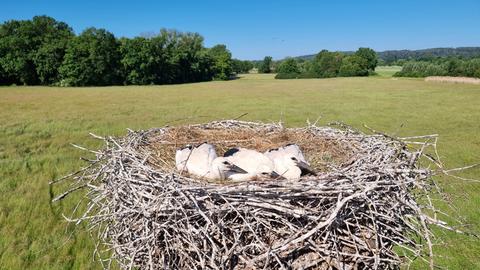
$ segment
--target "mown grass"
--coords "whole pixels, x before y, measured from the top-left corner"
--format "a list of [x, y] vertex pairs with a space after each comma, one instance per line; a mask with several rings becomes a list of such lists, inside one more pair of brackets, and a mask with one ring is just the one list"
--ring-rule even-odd
[[401, 71], [402, 67], [400, 66], [378, 66], [375, 70], [375, 72], [379, 75], [377, 76], [387, 77], [391, 77], [397, 72]]
[[[235, 117], [247, 112], [246, 120], [276, 121], [283, 119], [290, 127], [303, 125], [306, 119], [314, 120], [321, 116], [321, 123], [339, 120], [360, 128], [364, 124], [389, 133], [404, 135], [440, 134], [439, 149], [444, 162], [451, 167], [480, 162], [480, 85], [445, 84], [413, 79], [392, 79], [387, 77], [279, 80], [274, 80], [272, 75], [247, 75], [235, 81], [163, 86], [151, 86], [72, 88], [38, 87], [0, 87], [0, 269], [98, 269], [99, 265], [92, 261], [92, 241], [82, 228], [76, 230], [66, 224], [61, 215], [70, 210], [78, 196], [57, 204], [50, 204], [51, 195], [60, 191], [49, 189], [48, 181], [81, 167], [80, 156], [85, 155], [71, 147], [70, 142], [96, 148], [100, 143], [88, 137], [88, 132], [104, 135], [123, 135], [126, 128], [145, 129], [166, 124], [174, 125]], [[437, 232], [445, 243], [435, 248], [437, 263], [451, 269], [479, 269], [480, 240], [456, 234]], [[469, 183], [451, 179], [442, 179], [442, 186], [472, 229], [480, 231], [480, 183]], [[468, 177], [480, 179], [480, 168], [463, 173]], [[418, 262], [416, 268], [421, 269], [426, 266]]]

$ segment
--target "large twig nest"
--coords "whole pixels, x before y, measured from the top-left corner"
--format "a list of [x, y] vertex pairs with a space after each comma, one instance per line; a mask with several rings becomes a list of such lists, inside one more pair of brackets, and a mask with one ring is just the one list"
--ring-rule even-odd
[[[73, 188], [58, 197], [62, 198], [72, 190], [88, 187], [88, 205], [83, 213], [69, 220], [77, 222], [88, 220], [89, 228], [98, 233], [99, 244], [97, 250], [105, 269], [113, 262], [124, 268], [155, 269], [355, 269], [373, 268], [386, 269], [395, 268], [418, 257], [431, 262], [431, 234], [428, 224], [444, 224], [425, 213], [434, 208], [427, 201], [431, 171], [420, 167], [417, 162], [424, 154], [425, 147], [435, 145], [436, 136], [412, 137], [408, 140], [420, 140], [418, 150], [409, 150], [403, 141], [382, 134], [367, 135], [343, 126], [338, 128], [310, 126], [303, 128], [288, 129], [276, 124], [263, 124], [230, 120], [177, 128], [163, 128], [137, 132], [130, 131], [124, 138], [104, 138], [107, 147], [99, 151], [93, 151], [97, 157], [85, 168], [69, 177], [74, 180]], [[293, 141], [302, 147], [307, 158], [320, 173], [300, 180], [251, 181], [242, 183], [212, 182], [181, 175], [173, 169], [175, 149], [188, 143], [194, 144], [205, 141], [213, 142], [220, 151], [235, 146], [254, 148], [261, 151]]]

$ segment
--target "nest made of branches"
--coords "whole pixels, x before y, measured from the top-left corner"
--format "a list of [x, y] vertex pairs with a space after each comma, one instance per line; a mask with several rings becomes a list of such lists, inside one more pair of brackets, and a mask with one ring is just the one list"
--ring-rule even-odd
[[146, 138], [148, 142], [142, 146], [140, 150], [146, 152], [149, 156], [148, 160], [149, 164], [162, 171], [171, 172], [175, 170], [175, 153], [178, 148], [188, 145], [196, 145], [206, 142], [216, 145], [217, 156], [221, 156], [229, 149], [235, 147], [241, 147], [256, 150], [262, 152], [283, 146], [289, 143], [294, 143], [299, 145], [312, 167], [317, 171], [328, 171], [330, 166], [340, 166], [341, 164], [348, 163], [353, 156], [356, 147], [354, 142], [341, 141], [335, 138], [319, 136], [307, 129], [263, 129], [248, 127], [239, 128], [207, 127], [200, 125], [195, 126], [187, 126], [174, 127], [166, 129], [151, 130]]
[[[368, 135], [342, 125], [335, 127], [319, 127], [312, 125], [302, 128], [285, 128], [280, 124], [271, 124], [226, 120], [191, 126], [158, 128], [145, 131], [131, 131], [123, 138], [96, 137], [105, 141], [105, 147], [97, 151], [88, 150], [97, 156], [86, 167], [57, 181], [69, 179], [73, 186], [54, 200], [59, 200], [76, 190], [87, 188], [87, 204], [67, 220], [78, 223], [86, 221], [98, 242], [96, 251], [104, 268], [110, 268], [113, 262], [124, 269], [386, 269], [395, 269], [418, 258], [427, 262], [433, 267], [431, 223], [447, 228], [445, 223], [437, 219], [429, 195], [432, 185], [432, 171], [419, 165], [419, 161], [423, 156], [436, 163], [435, 159], [425, 153], [426, 149], [436, 145], [436, 135], [422, 136], [399, 139], [381, 134]], [[307, 158], [320, 173], [298, 180], [262, 180], [237, 183], [211, 182], [180, 174], [174, 170], [174, 157], [176, 148], [188, 144], [196, 144], [205, 141], [215, 144], [220, 152], [232, 146], [250, 147], [261, 151], [288, 143], [297, 143], [304, 151]], [[406, 144], [418, 146], [410, 149]]]

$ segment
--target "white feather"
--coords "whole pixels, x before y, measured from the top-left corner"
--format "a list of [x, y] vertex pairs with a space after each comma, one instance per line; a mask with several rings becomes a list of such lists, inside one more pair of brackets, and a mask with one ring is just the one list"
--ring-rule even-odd
[[264, 154], [271, 159], [274, 164], [274, 168], [277, 173], [288, 179], [299, 179], [302, 173], [302, 169], [298, 167], [297, 163], [302, 162], [309, 165], [304, 156], [299, 146], [295, 144], [291, 144], [279, 148], [270, 150]]
[[239, 171], [240, 168], [237, 168], [229, 161], [224, 157], [217, 157], [215, 146], [207, 143], [204, 143], [196, 147], [187, 147], [176, 151], [176, 166], [179, 171], [185, 171], [193, 175], [209, 179], [215, 179], [224, 180], [231, 174]]
[[249, 149], [243, 148], [236, 148], [239, 150], [226, 158], [234, 164], [248, 172], [247, 174], [243, 174], [239, 175], [237, 174], [233, 174], [228, 177], [229, 179], [238, 181], [243, 180], [249, 180], [257, 176], [262, 177], [268, 177], [274, 170], [274, 163], [265, 155], [257, 151]]
[[177, 150], [176, 153], [175, 159], [176, 161], [176, 167], [178, 171], [185, 171], [187, 170], [186, 165], [187, 161], [189, 158], [191, 151], [192, 146], [187, 146], [185, 147]]

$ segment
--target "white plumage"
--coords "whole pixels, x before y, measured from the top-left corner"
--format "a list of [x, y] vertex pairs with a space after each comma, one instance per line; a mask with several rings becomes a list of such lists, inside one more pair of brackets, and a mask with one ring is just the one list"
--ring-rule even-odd
[[237, 166], [247, 171], [247, 174], [231, 174], [227, 178], [235, 181], [241, 181], [250, 180], [256, 177], [265, 178], [273, 177], [274, 178], [278, 178], [279, 176], [274, 170], [274, 163], [265, 155], [257, 151], [249, 149], [243, 148], [233, 148], [225, 152], [224, 156], [231, 162]]
[[315, 174], [309, 164], [306, 160], [299, 146], [295, 144], [289, 144], [282, 147], [275, 149], [268, 150], [265, 155], [273, 161], [275, 170], [277, 172], [284, 177], [288, 179], [298, 179], [302, 176], [308, 174]]
[[177, 150], [176, 153], [175, 159], [176, 161], [176, 167], [178, 171], [187, 171], [186, 166], [187, 161], [189, 158], [193, 148], [191, 145], [188, 145], [184, 147]]
[[196, 147], [188, 146], [176, 151], [176, 166], [179, 171], [184, 171], [196, 176], [211, 179], [217, 179], [224, 180], [231, 174], [237, 173], [238, 174], [246, 173], [246, 171], [236, 166], [223, 157], [217, 157], [215, 146], [207, 143], [202, 143]]

